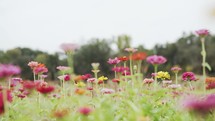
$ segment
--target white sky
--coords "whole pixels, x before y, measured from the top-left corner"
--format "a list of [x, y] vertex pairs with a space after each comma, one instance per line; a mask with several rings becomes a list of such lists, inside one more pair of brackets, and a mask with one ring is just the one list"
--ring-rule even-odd
[[110, 38], [122, 34], [127, 34], [131, 36], [133, 40], [132, 46], [135, 46], [141, 44], [148, 48], [152, 48], [157, 43], [163, 44], [167, 42], [174, 42], [179, 37], [181, 37], [183, 32], [189, 33], [198, 29], [205, 28], [209, 29], [211, 33], [215, 33], [215, 18], [209, 17], [209, 11], [215, 4], [215, 0], [0, 0], [0, 50], [7, 50], [18, 46], [25, 47], [30, 47], [34, 49], [38, 49], [50, 52], [60, 51], [59, 47], [60, 43], [69, 42], [81, 44], [85, 43], [90, 39], [94, 37], [105, 38]]

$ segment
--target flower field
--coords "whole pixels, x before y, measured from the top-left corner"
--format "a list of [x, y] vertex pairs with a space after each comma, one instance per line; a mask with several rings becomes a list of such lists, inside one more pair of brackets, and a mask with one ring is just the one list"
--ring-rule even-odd
[[[74, 51], [78, 47], [73, 44], [62, 44], [61, 48], [66, 52], [68, 65], [67, 66], [61, 65], [55, 67], [58, 71], [58, 76], [56, 81], [46, 81], [48, 69], [45, 64], [33, 60], [25, 64], [31, 69], [33, 80], [24, 80], [19, 76], [22, 75], [20, 67], [9, 64], [0, 64], [0, 77], [1, 81], [0, 94], [0, 117], [1, 121], [215, 121], [215, 94], [213, 89], [215, 88], [215, 77], [208, 77], [205, 69], [212, 70], [206, 59], [205, 41], [205, 37], [209, 34], [208, 30], [200, 30], [196, 32], [200, 38], [202, 46], [201, 57], [202, 55], [202, 75], [197, 75], [193, 72], [185, 71], [178, 65], [172, 65], [171, 70], [166, 71], [162, 70], [161, 65], [169, 62], [163, 55], [148, 55], [143, 52], [138, 52], [138, 50], [134, 48], [125, 48], [124, 51], [128, 54], [118, 57], [110, 58], [106, 60], [110, 67], [112, 68], [113, 76], [108, 77], [104, 74], [100, 74], [100, 64], [96, 62], [91, 64], [92, 74], [74, 75], [73, 58]], [[143, 60], [153, 66], [154, 72], [151, 76], [146, 78], [141, 70]]]

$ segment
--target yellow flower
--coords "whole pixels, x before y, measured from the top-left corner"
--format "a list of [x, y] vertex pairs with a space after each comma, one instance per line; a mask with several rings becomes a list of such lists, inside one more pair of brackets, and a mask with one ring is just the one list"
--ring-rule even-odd
[[76, 86], [79, 87], [85, 87], [87, 85], [85, 83], [81, 82], [77, 82]]
[[170, 76], [168, 72], [159, 71], [156, 76], [157, 78], [164, 79], [170, 79]]
[[102, 76], [98, 78], [98, 80], [103, 81], [108, 80], [108, 78], [103, 76]]

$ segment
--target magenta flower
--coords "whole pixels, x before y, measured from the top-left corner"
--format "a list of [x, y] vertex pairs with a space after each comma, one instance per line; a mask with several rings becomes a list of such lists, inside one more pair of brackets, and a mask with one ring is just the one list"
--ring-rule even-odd
[[17, 66], [12, 65], [8, 64], [3, 64], [1, 65], [0, 66], [0, 78], [8, 77], [14, 75], [19, 74], [21, 71], [21, 69]]
[[194, 73], [192, 72], [184, 72], [182, 75], [182, 80], [187, 81], [196, 81], [197, 80]]
[[88, 77], [87, 82], [92, 83], [96, 81], [96, 78], [89, 78]]
[[48, 72], [48, 69], [47, 68], [42, 66], [43, 67], [37, 67], [33, 70], [35, 74], [40, 74]]
[[85, 74], [81, 76], [82, 80], [87, 80], [87, 79], [92, 77], [92, 75], [90, 74]]
[[111, 64], [115, 65], [119, 63], [121, 61], [116, 57], [113, 59], [109, 58], [109, 60], [107, 61], [110, 65]]
[[112, 71], [119, 72], [129, 71], [129, 68], [127, 67], [123, 67], [120, 66], [112, 68]]
[[32, 61], [28, 63], [28, 66], [32, 68], [30, 69], [33, 69], [39, 65], [39, 63], [34, 61]]
[[165, 57], [156, 55], [152, 55], [152, 56], [147, 57], [146, 61], [151, 64], [156, 65], [160, 64], [164, 64], [167, 60]]
[[198, 35], [204, 37], [202, 36], [207, 36], [209, 33], [210, 32], [206, 29], [201, 29], [195, 32], [198, 34]]
[[92, 109], [88, 107], [82, 107], [80, 108], [79, 108], [78, 112], [83, 115], [86, 116], [88, 116], [92, 111]]
[[69, 81], [71, 78], [69, 74], [64, 75], [58, 76], [58, 79], [66, 81]]
[[187, 99], [185, 99], [184, 104], [183, 102], [184, 107], [190, 111], [194, 111], [195, 112], [203, 115], [207, 114], [211, 111], [215, 109], [215, 94], [211, 94], [204, 97], [200, 97], [194, 96], [187, 97]]
[[77, 49], [78, 49], [78, 45], [71, 43], [64, 43], [60, 45], [61, 49], [65, 51], [66, 52], [72, 52]]

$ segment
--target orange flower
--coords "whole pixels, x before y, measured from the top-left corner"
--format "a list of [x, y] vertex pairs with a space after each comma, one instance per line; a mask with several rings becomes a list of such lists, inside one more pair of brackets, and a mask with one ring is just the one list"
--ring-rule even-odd
[[129, 58], [125, 56], [124, 56], [117, 58], [121, 61], [127, 61]]
[[215, 83], [215, 77], [207, 77], [205, 81], [207, 84], [214, 83]]
[[75, 93], [79, 95], [83, 95], [86, 91], [84, 89], [78, 88], [75, 90]]
[[79, 75], [75, 77], [74, 80], [76, 82], [82, 81], [82, 77], [83, 76]]
[[53, 115], [52, 113], [53, 117], [59, 118], [62, 118], [69, 114], [69, 109], [60, 109], [53, 111]]
[[144, 52], [136, 52], [138, 53], [134, 53], [132, 57], [133, 60], [144, 60], [146, 58], [147, 54]]

